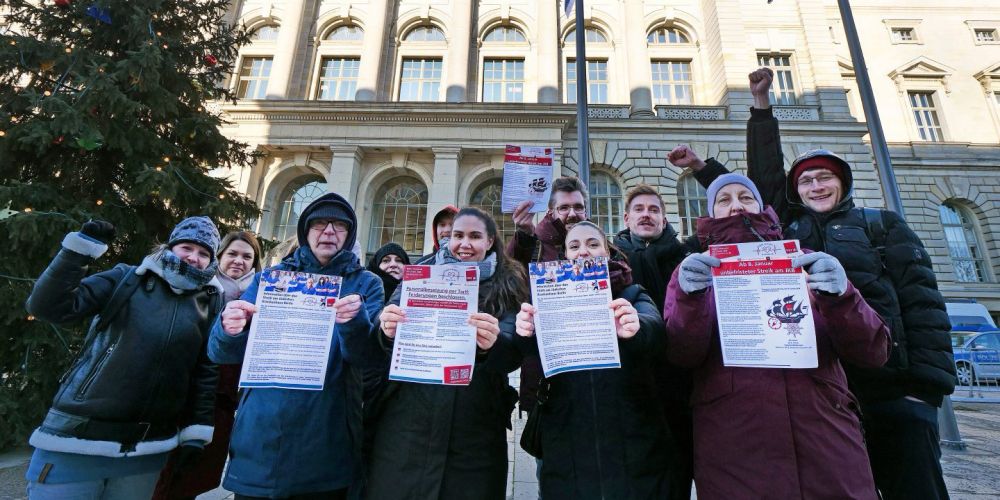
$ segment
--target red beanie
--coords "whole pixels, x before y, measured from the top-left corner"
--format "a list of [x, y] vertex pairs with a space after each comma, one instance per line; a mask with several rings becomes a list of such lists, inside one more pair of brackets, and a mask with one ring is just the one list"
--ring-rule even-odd
[[834, 158], [827, 156], [816, 156], [811, 158], [808, 158], [795, 165], [790, 174], [792, 185], [797, 185], [799, 177], [808, 170], [820, 168], [828, 170], [839, 178], [842, 184], [846, 186], [847, 182], [844, 176], [844, 172], [841, 162]]

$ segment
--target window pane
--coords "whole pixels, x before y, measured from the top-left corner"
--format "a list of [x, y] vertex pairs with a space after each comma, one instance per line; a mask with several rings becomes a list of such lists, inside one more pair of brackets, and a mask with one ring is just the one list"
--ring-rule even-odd
[[939, 206], [939, 213], [945, 237], [954, 268], [956, 281], [963, 282], [982, 282], [986, 280], [985, 265], [980, 251], [981, 245], [971, 212], [961, 207], [946, 203]]
[[486, 182], [477, 189], [470, 198], [469, 205], [480, 209], [491, 215], [497, 223], [500, 232], [505, 242], [510, 240], [514, 235], [516, 228], [510, 215], [502, 213], [501, 206], [502, 180], [498, 178]]
[[[585, 41], [588, 43], [594, 42], [595, 43], [607, 43], [607, 38], [602, 32], [594, 28], [589, 27], [585, 29]], [[564, 42], [575, 44], [576, 40], [576, 31], [575, 28], [569, 31], [564, 38]]]
[[691, 73], [691, 63], [687, 61], [651, 61], [652, 85], [654, 104], [669, 104], [680, 105], [693, 103], [693, 83]]
[[265, 99], [267, 86], [271, 65], [271, 58], [244, 58], [241, 66], [240, 73], [237, 85], [237, 95], [240, 98], [251, 99]]
[[524, 73], [524, 60], [506, 59], [488, 59], [484, 61], [483, 80], [483, 102], [523, 102]]
[[363, 30], [359, 26], [353, 25], [346, 25], [335, 28], [326, 36], [325, 40], [332, 41], [361, 41], [363, 38]]
[[359, 58], [324, 58], [322, 65], [318, 98], [322, 100], [354, 100], [360, 63]]
[[439, 89], [442, 67], [442, 61], [438, 59], [404, 59], [401, 76], [399, 101], [439, 101]]
[[684, 31], [676, 28], [659, 28], [650, 33], [647, 37], [647, 43], [659, 45], [660, 44], [669, 44], [690, 43], [690, 39]]
[[410, 30], [403, 38], [406, 41], [426, 42], [445, 41], [445, 35], [438, 27], [426, 25], [428, 26], [419, 26]]
[[943, 137], [941, 125], [938, 116], [933, 97], [932, 92], [909, 92], [909, 99], [911, 106], [915, 123], [921, 140], [930, 141], [942, 141]]
[[428, 193], [423, 183], [415, 179], [403, 178], [386, 185], [376, 194], [369, 236], [369, 249], [376, 249], [391, 241], [397, 242], [412, 256], [419, 256], [423, 250], [424, 234]]
[[279, 214], [275, 219], [275, 224], [273, 232], [274, 238], [284, 240], [295, 235], [297, 230], [297, 223], [300, 215], [306, 206], [320, 196], [327, 192], [327, 184], [321, 177], [310, 177], [290, 184], [285, 193], [280, 199], [277, 209]]
[[770, 68], [774, 73], [774, 81], [770, 93], [770, 97], [773, 104], [780, 105], [793, 105], [797, 103], [790, 60], [790, 55], [758, 54], [758, 65]]
[[686, 238], [692, 235], [696, 234], [696, 222], [697, 218], [707, 215], [707, 196], [706, 191], [697, 181], [693, 175], [687, 174], [681, 177], [678, 181], [678, 214], [681, 220], [681, 226], [680, 231], [682, 236]]
[[[587, 63], [588, 72], [587, 81], [588, 94], [587, 98], [589, 104], [606, 104], [608, 101], [608, 96], [609, 78], [607, 61], [603, 60], [588, 60]], [[567, 62], [567, 68], [566, 72], [567, 78], [567, 103], [576, 103], [576, 61], [570, 58]]]
[[589, 185], [590, 195], [590, 220], [602, 228], [609, 237], [613, 237], [622, 227], [623, 197], [619, 186], [612, 176], [604, 172], [592, 171]]
[[523, 33], [518, 28], [511, 26], [499, 26], [489, 31], [484, 38], [484, 42], [525, 42], [526, 38]]
[[252, 41], [273, 41], [277, 39], [279, 31], [279, 27], [276, 25], [265, 25], [255, 30], [250, 37]]

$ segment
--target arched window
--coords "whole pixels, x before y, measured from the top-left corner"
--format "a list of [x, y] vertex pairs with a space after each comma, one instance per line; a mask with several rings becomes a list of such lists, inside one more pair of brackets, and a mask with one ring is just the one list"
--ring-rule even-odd
[[250, 37], [252, 41], [273, 41], [277, 40], [279, 31], [279, 25], [268, 24], [260, 27], [253, 31]]
[[[598, 29], [591, 27], [587, 27], [585, 30], [585, 41], [588, 43], [607, 43], [608, 41], [606, 35]], [[564, 43], [570, 43], [575, 44], [576, 38], [576, 29], [574, 28], [569, 30], [564, 38]]]
[[333, 29], [326, 35], [325, 40], [328, 41], [360, 41], [363, 39], [364, 33], [363, 29], [356, 25], [343, 25]]
[[696, 234], [696, 226], [695, 221], [700, 217], [708, 215], [707, 206], [707, 194], [705, 188], [690, 174], [684, 174], [678, 181], [677, 200], [678, 208], [678, 212], [681, 222], [680, 232], [683, 237], [687, 237]]
[[410, 42], [432, 42], [445, 41], [445, 36], [442, 30], [433, 25], [421, 25], [413, 28], [404, 35], [403, 40]]
[[423, 250], [428, 194], [426, 186], [418, 179], [403, 177], [389, 182], [376, 193], [372, 215], [368, 249], [372, 251], [391, 241], [399, 244], [411, 255], [420, 255]]
[[516, 229], [510, 214], [504, 214], [501, 209], [502, 189], [502, 179], [497, 178], [487, 181], [480, 185], [473, 193], [468, 205], [478, 208], [491, 215], [497, 223], [499, 232], [501, 233], [505, 242], [509, 241], [513, 236]]
[[526, 42], [526, 38], [523, 32], [516, 27], [508, 25], [502, 25], [492, 29], [484, 36], [483, 41], [486, 42]]
[[275, 220], [273, 235], [275, 239], [284, 240], [296, 234], [298, 219], [304, 208], [317, 198], [327, 192], [326, 180], [318, 176], [311, 176], [296, 181], [288, 185], [279, 199], [278, 208], [278, 215]]
[[592, 171], [589, 184], [590, 204], [589, 216], [591, 221], [601, 227], [609, 237], [613, 237], [622, 227], [623, 213], [623, 199], [620, 186], [614, 178], [607, 173], [599, 171]]
[[987, 278], [982, 250], [983, 247], [978, 235], [973, 214], [963, 206], [945, 202], [939, 208], [939, 213], [949, 251], [954, 266], [956, 282], [986, 282]]
[[681, 29], [670, 27], [661, 27], [650, 32], [647, 38], [647, 42], [650, 44], [683, 44], [690, 43], [690, 39], [686, 33]]

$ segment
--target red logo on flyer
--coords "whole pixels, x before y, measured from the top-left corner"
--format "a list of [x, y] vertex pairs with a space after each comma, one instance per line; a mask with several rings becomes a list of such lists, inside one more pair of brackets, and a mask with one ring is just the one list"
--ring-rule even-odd
[[598, 283], [599, 288], [602, 290], [606, 289], [607, 287], [607, 280], [599, 280]]
[[471, 268], [466, 270], [466, 281], [476, 281], [477, 277], [477, 270]]
[[710, 255], [719, 259], [723, 259], [735, 256], [739, 256], [739, 250], [737, 245], [710, 245]]
[[471, 383], [472, 369], [472, 365], [460, 365], [458, 366], [452, 366], [444, 367], [444, 383], [452, 385], [467, 385]]
[[325, 300], [327, 301], [326, 303], [327, 307], [332, 307], [335, 303], [337, 299], [334, 297], [329, 297]]
[[795, 241], [788, 241], [784, 243], [784, 248], [786, 253], [794, 253], [798, 251], [797, 245]]

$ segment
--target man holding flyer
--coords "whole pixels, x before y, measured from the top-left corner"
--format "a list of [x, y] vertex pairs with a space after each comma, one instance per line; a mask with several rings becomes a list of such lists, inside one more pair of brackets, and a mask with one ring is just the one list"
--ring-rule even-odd
[[[341, 284], [339, 297], [327, 311], [317, 306], [305, 313], [296, 307], [301, 299], [320, 300], [315, 296], [294, 297], [286, 308], [273, 304], [257, 304], [260, 278], [244, 294], [242, 299], [229, 303], [211, 332], [209, 355], [216, 363], [238, 363], [257, 353], [247, 349], [251, 322], [262, 322], [282, 314], [286, 327], [279, 332], [271, 331], [279, 343], [281, 334], [302, 336], [315, 329], [316, 316], [329, 314], [326, 367], [320, 390], [299, 390], [283, 388], [262, 388], [244, 389], [230, 446], [230, 460], [223, 486], [241, 497], [285, 497], [310, 494], [327, 498], [346, 498], [346, 490], [360, 475], [361, 411], [361, 369], [376, 360], [377, 343], [371, 335], [373, 324], [383, 303], [383, 289], [379, 278], [362, 267], [351, 249], [356, 239], [357, 221], [353, 208], [340, 195], [329, 193], [318, 198], [305, 208], [298, 221], [298, 249], [276, 266], [265, 270], [265, 274], [297, 275], [308, 283], [306, 273], [328, 277], [328, 282]], [[301, 358], [287, 361], [286, 371], [294, 373], [297, 364], [313, 366], [309, 352], [303, 352]], [[300, 337], [296, 344], [303, 345], [308, 341]], [[260, 294], [290, 292], [274, 290]], [[280, 301], [286, 298], [279, 294], [274, 300]]]

